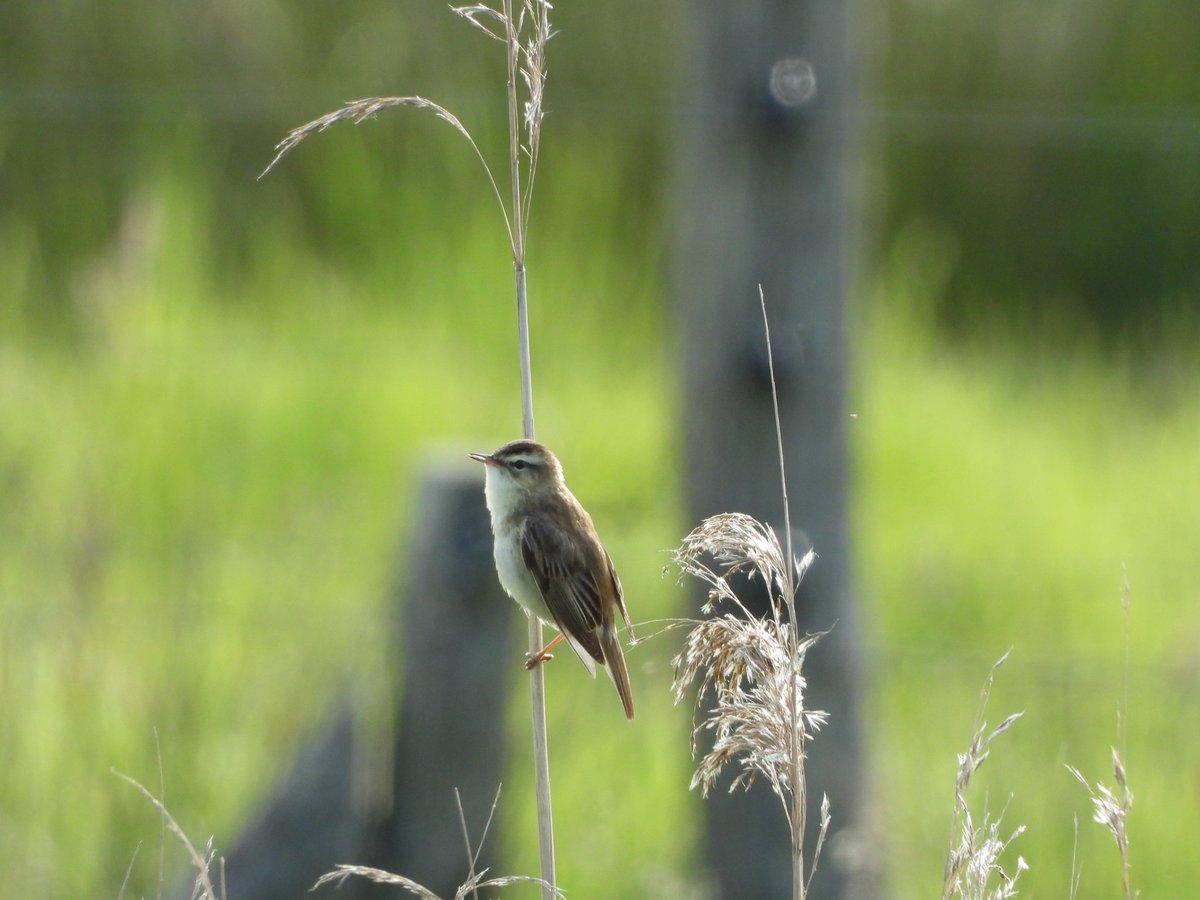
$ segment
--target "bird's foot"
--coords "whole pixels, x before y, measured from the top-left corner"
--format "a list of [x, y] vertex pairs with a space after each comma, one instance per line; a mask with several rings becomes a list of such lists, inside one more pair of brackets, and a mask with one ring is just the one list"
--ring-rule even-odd
[[561, 631], [558, 635], [539, 651], [527, 654], [524, 666], [526, 670], [531, 671], [539, 665], [554, 658], [553, 654], [548, 652], [553, 648], [563, 639], [564, 635]]
[[555, 655], [544, 649], [535, 653], [527, 653], [524, 665], [525, 670], [531, 671], [541, 664], [553, 659]]

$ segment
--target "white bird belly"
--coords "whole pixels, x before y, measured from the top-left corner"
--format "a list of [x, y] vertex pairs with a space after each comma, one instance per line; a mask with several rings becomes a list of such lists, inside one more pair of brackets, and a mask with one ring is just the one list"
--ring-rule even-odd
[[[498, 538], [494, 544], [494, 557], [498, 576], [503, 588], [528, 614], [535, 615], [546, 624], [556, 628], [555, 622], [541, 595], [540, 590], [525, 564], [518, 539], [503, 540]], [[519, 528], [512, 531], [519, 532]]]

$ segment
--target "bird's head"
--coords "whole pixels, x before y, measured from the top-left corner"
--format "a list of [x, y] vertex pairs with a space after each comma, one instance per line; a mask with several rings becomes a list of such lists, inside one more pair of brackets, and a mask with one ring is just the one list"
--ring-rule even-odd
[[558, 490], [563, 484], [561, 465], [551, 451], [533, 440], [517, 440], [503, 445], [491, 454], [471, 453], [470, 457], [485, 464], [488, 492], [498, 499], [508, 498], [512, 502]]

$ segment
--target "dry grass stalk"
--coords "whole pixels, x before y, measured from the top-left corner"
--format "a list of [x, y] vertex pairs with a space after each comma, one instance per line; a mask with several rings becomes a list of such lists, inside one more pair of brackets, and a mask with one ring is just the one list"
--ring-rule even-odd
[[[523, 434], [534, 440], [534, 426], [525, 260], [527, 225], [539, 153], [547, 76], [546, 47], [553, 34], [550, 24], [551, 3], [546, 0], [521, 0], [515, 14], [513, 0], [501, 0], [499, 8], [480, 3], [450, 8], [489, 37], [505, 45], [507, 61], [507, 107], [509, 130], [509, 166], [511, 198], [507, 205], [491, 168], [468, 130], [455, 115], [441, 105], [420, 96], [361, 99], [294, 129], [276, 146], [276, 155], [261, 175], [265, 174], [307, 137], [342, 121], [359, 123], [385, 109], [408, 106], [431, 111], [456, 129], [469, 143], [483, 167], [504, 222], [513, 256], [517, 315]], [[538, 666], [530, 676], [539, 848], [544, 882], [543, 897], [548, 898], [555, 894], [555, 870], [543, 670]], [[536, 653], [543, 645], [540, 621], [531, 616], [528, 634], [529, 652]]]
[[[1113, 776], [1118, 789], [1112, 789], [1098, 781], [1093, 785], [1074, 766], [1066, 765], [1067, 770], [1085, 787], [1093, 803], [1093, 820], [1108, 829], [1116, 844], [1121, 859], [1123, 896], [1128, 900], [1135, 896], [1131, 881], [1128, 832], [1127, 827], [1128, 816], [1133, 804], [1133, 795], [1128, 786], [1126, 770], [1120, 754], [1113, 746], [1111, 752]], [[1124, 621], [1125, 647], [1123, 696], [1118, 714], [1118, 728], [1123, 747], [1126, 742], [1128, 698], [1130, 624], [1130, 585], [1126, 574], [1122, 584], [1121, 601]], [[1073, 865], [1072, 885], [1077, 884], [1079, 876]]]
[[[524, 0], [518, 13], [514, 17], [511, 0], [505, 0], [499, 10], [480, 3], [451, 9], [490, 37], [506, 45], [509, 55], [509, 114], [514, 220], [517, 224], [513, 256], [524, 263], [525, 223], [528, 217], [540, 146], [541, 127], [544, 116], [544, 92], [547, 79], [546, 47], [553, 34], [549, 19], [551, 4], [543, 0]], [[523, 184], [520, 172], [520, 154], [525, 156], [527, 164]], [[521, 142], [518, 122], [518, 107], [526, 138]], [[518, 95], [517, 75], [525, 88], [523, 102]]]
[[956, 897], [966, 900], [999, 900], [1016, 896], [1016, 884], [1021, 873], [1029, 868], [1023, 857], [1018, 857], [1014, 871], [1010, 876], [1000, 864], [1000, 857], [1008, 847], [1025, 829], [1023, 825], [1018, 827], [1005, 838], [1000, 830], [1003, 814], [993, 821], [985, 808], [982, 822], [976, 826], [965, 794], [972, 777], [988, 757], [992, 741], [1010, 728], [1024, 713], [1014, 713], [989, 732], [983, 714], [996, 671], [1008, 659], [1007, 651], [992, 667], [981, 690], [971, 739], [966, 752], [958, 755], [958, 768], [955, 781], [955, 803], [950, 842], [944, 873], [942, 898], [946, 900]]
[[[747, 787], [762, 775], [780, 800], [793, 837], [794, 853], [802, 845], [807, 785], [804, 776], [805, 745], [827, 720], [826, 712], [805, 707], [804, 659], [820, 635], [798, 638], [790, 612], [796, 587], [816, 557], [812, 550], [789, 566], [773, 529], [742, 513], [726, 513], [708, 518], [685, 538], [673, 559], [681, 574], [697, 578], [709, 587], [702, 618], [692, 626], [674, 663], [673, 693], [677, 704], [696, 686], [695, 716], [691, 748], [695, 756], [701, 731], [712, 733], [712, 745], [700, 759], [690, 784], [706, 796], [726, 766], [741, 767], [729, 790]], [[770, 614], [759, 618], [748, 611], [729, 582], [739, 572], [762, 582], [771, 594]], [[828, 797], [823, 798], [818, 847], [808, 871], [793, 884], [804, 897], [830, 823]]]
[[135, 846], [134, 850], [129, 863], [127, 867], [117, 896], [118, 900], [122, 900], [125, 896], [129, 881], [135, 864], [141, 848], [141, 840]]
[[[186, 850], [196, 875], [191, 897], [201, 900], [223, 900], [225, 895], [223, 883], [220, 894], [214, 886], [209, 872], [217, 860], [211, 836], [206, 846], [203, 854], [198, 851], [159, 798], [133, 778], [113, 770], [113, 774], [135, 787], [157, 810], [166, 826], [180, 841]], [[219, 869], [223, 876], [223, 858], [219, 863]], [[121, 890], [122, 896], [126, 887], [124, 882]]]
[[[712, 747], [702, 756], [690, 783], [706, 796], [726, 765], [738, 764], [741, 768], [729, 789], [748, 788], [759, 775], [765, 777], [783, 806], [791, 837], [793, 898], [806, 898], [831, 822], [828, 796], [822, 796], [818, 834], [812, 858], [806, 867], [804, 852], [807, 808], [806, 745], [828, 718], [826, 712], [805, 708], [805, 656], [821, 635], [800, 636], [796, 622], [795, 592], [816, 557], [811, 549], [799, 560], [793, 554], [782, 430], [765, 298], [759, 286], [772, 394], [786, 547], [785, 551], [772, 528], [743, 513], [725, 513], [708, 518], [688, 535], [672, 558], [682, 577], [689, 574], [709, 586], [702, 613], [707, 617], [693, 624], [678, 655], [673, 660], [673, 690], [676, 704], [697, 685], [691, 749], [696, 756], [698, 735], [703, 731], [713, 734]], [[769, 595], [769, 615], [752, 615], [728, 582], [738, 573], [760, 581]], [[711, 692], [713, 705], [705, 710], [705, 697]], [[702, 709], [707, 717], [695, 724]]]
[[[362, 877], [376, 883], [397, 886], [424, 900], [443, 900], [437, 894], [420, 884], [406, 877], [375, 868], [361, 866], [341, 865], [332, 872], [325, 874], [314, 884], [313, 889], [332, 883], [340, 886], [348, 877], [355, 876]], [[454, 900], [464, 900], [473, 893], [482, 889], [503, 888], [522, 883], [532, 883], [546, 887], [542, 879], [529, 876], [504, 876], [493, 878], [486, 878], [486, 870], [471, 877], [458, 888], [454, 896]], [[556, 897], [565, 898], [564, 894], [557, 890], [553, 892]]]
[[1122, 863], [1122, 882], [1124, 897], [1129, 900], [1133, 897], [1131, 885], [1127, 821], [1133, 802], [1133, 795], [1128, 786], [1125, 767], [1115, 746], [1111, 751], [1114, 780], [1117, 786], [1116, 791], [1099, 781], [1092, 785], [1079, 770], [1069, 765], [1065, 766], [1088, 792], [1093, 804], [1093, 820], [1108, 829], [1116, 844]]
[[[482, 166], [501, 211], [515, 258], [523, 266], [526, 227], [540, 147], [541, 128], [544, 116], [544, 95], [547, 78], [546, 46], [553, 34], [549, 19], [551, 4], [545, 0], [522, 0], [520, 10], [514, 15], [511, 0], [505, 0], [500, 9], [481, 4], [452, 7], [453, 11], [488, 36], [508, 45], [510, 58], [509, 97], [512, 191], [512, 204], [506, 204], [492, 170], [470, 132], [455, 114], [442, 105], [421, 96], [373, 97], [356, 100], [293, 129], [275, 147], [276, 155], [258, 177], [264, 177], [305, 139], [341, 122], [361, 123], [387, 109], [409, 107], [429, 111], [450, 125], [467, 140]], [[525, 140], [521, 140], [517, 123], [519, 117], [523, 122]], [[518, 94], [517, 75], [524, 86], [523, 96]], [[527, 163], [523, 176], [520, 163], [522, 155]]]
[[[487, 870], [476, 871], [478, 859], [495, 814], [500, 794], [498, 787], [478, 845], [472, 846], [459, 793], [455, 788], [455, 800], [464, 839], [468, 865], [468, 877], [455, 892], [454, 900], [464, 900], [468, 897], [478, 897], [478, 892], [483, 889], [502, 888], [524, 883], [539, 885], [543, 893], [555, 898], [564, 898], [562, 892], [542, 879], [529, 876], [503, 876], [487, 879]], [[348, 877], [355, 876], [365, 878], [375, 883], [398, 886], [423, 900], [443, 900], [438, 895], [423, 885], [407, 877], [372, 867], [349, 865], [339, 865], [334, 870], [320, 877], [314, 885], [312, 890], [330, 883], [340, 886]]]
[[[681, 573], [700, 579], [710, 587], [702, 612], [708, 617], [697, 622], [688, 633], [682, 651], [674, 658], [674, 699], [679, 703], [696, 683], [696, 713], [702, 711], [705, 697], [711, 690], [715, 703], [708, 716], [694, 728], [692, 748], [695, 754], [699, 732], [710, 731], [716, 735], [712, 747], [701, 759], [691, 783], [706, 796], [724, 767], [738, 760], [743, 768], [730, 788], [748, 787], [758, 774], [764, 776], [781, 799], [792, 790], [790, 698], [795, 695], [801, 712], [801, 741], [820, 728], [827, 714], [802, 707], [806, 683], [801, 670], [806, 652], [818, 639], [813, 635], [799, 642], [795, 659], [792, 655], [792, 625], [786, 620], [780, 596], [790, 582], [774, 530], [741, 513], [728, 513], [710, 517], [686, 537], [673, 559]], [[749, 613], [728, 582], [731, 576], [744, 571], [766, 583], [773, 594], [772, 615], [761, 619]], [[796, 565], [801, 577], [814, 558], [812, 551]], [[705, 563], [705, 556], [715, 560], [716, 570]], [[717, 613], [724, 604], [730, 611]]]
[[1073, 816], [1073, 839], [1071, 863], [1071, 875], [1068, 894], [1069, 900], [1076, 900], [1078, 893], [1081, 874], [1078, 865], [1078, 845], [1079, 827], [1078, 816]]
[[1014, 873], [1010, 876], [1000, 863], [1000, 858], [1011, 842], [1025, 831], [1024, 825], [1018, 827], [1005, 838], [1000, 831], [1002, 817], [992, 820], [985, 810], [983, 823], [975, 826], [969, 809], [965, 809], [960, 819], [962, 834], [959, 844], [952, 853], [955, 866], [954, 880], [945, 896], [963, 898], [967, 900], [1002, 900], [1017, 896], [1017, 882], [1021, 873], [1029, 868], [1023, 857], [1018, 857]]

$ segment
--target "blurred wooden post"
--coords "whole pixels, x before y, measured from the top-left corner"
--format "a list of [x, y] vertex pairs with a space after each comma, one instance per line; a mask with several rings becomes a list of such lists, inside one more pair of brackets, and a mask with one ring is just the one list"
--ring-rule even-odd
[[[292, 900], [305, 895], [319, 877], [337, 863], [352, 859], [364, 843], [366, 822], [357, 814], [353, 800], [354, 713], [350, 703], [342, 703], [323, 730], [300, 751], [290, 773], [242, 831], [226, 854], [225, 872], [228, 897], [261, 900]], [[171, 895], [178, 900], [193, 898], [191, 872]]]
[[[413, 878], [442, 896], [453, 896], [469, 869], [453, 789], [458, 787], [472, 841], [477, 844], [505, 766], [504, 714], [512, 675], [522, 659], [511, 629], [514, 604], [502, 595], [493, 567], [491, 533], [479, 472], [464, 465], [426, 472], [413, 525], [410, 549], [402, 561], [393, 595], [394, 622], [383, 622], [398, 648], [397, 722], [391, 754], [392, 775], [365, 786], [366, 791], [392, 790], [389, 798], [355, 802], [363, 790], [357, 765], [370, 754], [355, 752], [358, 738], [354, 706], [344, 697], [332, 712], [332, 724], [301, 751], [292, 771], [227, 854], [226, 873], [229, 897], [282, 900], [305, 896], [317, 878], [341, 863], [375, 866]], [[396, 890], [353, 878], [341, 887], [322, 889], [341, 898], [394, 897]], [[486, 867], [497, 846], [492, 834], [478, 864]]]
[[[478, 841], [504, 771], [506, 743], [504, 725], [509, 687], [521, 669], [521, 646], [511, 628], [516, 607], [502, 592], [494, 568], [490, 522], [485, 504], [480, 466], [463, 471], [465, 464], [426, 474], [417, 513], [413, 519], [411, 548], [394, 608], [404, 616], [399, 629], [401, 702], [395, 747], [393, 774], [395, 804], [387, 844], [380, 855], [389, 870], [417, 880], [442, 897], [452, 897], [467, 875], [467, 858], [453, 792], [458, 787], [473, 844]], [[497, 835], [492, 833], [477, 868], [488, 867], [497, 846]]]
[[[762, 284], [770, 317], [786, 452], [792, 524], [800, 532], [797, 554], [814, 545], [819, 557], [800, 590], [801, 626], [814, 631], [834, 628], [808, 656], [809, 705], [830, 711], [831, 721], [811, 746], [808, 766], [811, 824], [823, 791], [831, 798], [834, 827], [813, 886], [812, 897], [865, 896], [856, 873], [854, 829], [862, 823], [857, 648], [847, 516], [847, 344], [845, 308], [850, 285], [851, 175], [855, 155], [846, 107], [850, 86], [850, 3], [827, 0], [743, 0], [701, 3], [687, 18], [694, 31], [683, 125], [675, 291], [684, 372], [686, 481], [693, 524], [716, 512], [739, 510], [783, 528], [775, 432], [757, 284]], [[761, 783], [747, 795], [717, 791], [706, 801], [708, 854], [721, 897], [790, 897], [790, 855], [785, 823], [776, 798]]]

